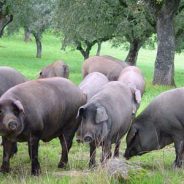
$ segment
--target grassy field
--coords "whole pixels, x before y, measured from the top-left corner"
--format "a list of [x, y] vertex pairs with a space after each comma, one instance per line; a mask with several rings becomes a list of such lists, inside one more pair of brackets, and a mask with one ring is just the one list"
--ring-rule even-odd
[[[25, 142], [18, 145], [19, 149], [18, 153], [11, 161], [11, 173], [6, 175], [0, 174], [0, 184], [10, 183], [14, 184], [23, 183], [57, 184], [61, 183], [65, 184], [70, 183], [78, 184], [79, 183], [87, 184], [100, 183], [113, 183], [111, 184], [122, 183], [118, 179], [110, 178], [103, 170], [93, 171], [88, 171], [88, 146], [77, 144], [75, 139], [69, 155], [69, 167], [65, 170], [57, 169], [57, 164], [59, 161], [61, 149], [60, 146], [59, 141], [56, 139], [48, 143], [41, 142], [39, 150], [39, 155], [42, 173], [39, 177], [32, 177], [30, 174], [30, 161], [28, 156], [27, 145]], [[81, 75], [81, 66], [83, 59], [79, 52], [68, 49], [65, 52], [60, 50], [61, 46], [59, 38], [57, 38], [48, 33], [43, 38], [43, 55], [42, 59], [35, 59], [36, 50], [34, 40], [28, 43], [24, 43], [22, 34], [15, 35], [11, 37], [5, 37], [0, 40], [0, 65], [5, 65], [13, 67], [20, 71], [29, 79], [36, 79], [41, 68], [46, 65], [57, 59], [63, 59], [70, 67], [70, 78], [74, 83], [79, 84], [82, 78]], [[129, 162], [142, 166], [144, 171], [136, 174], [132, 173], [126, 183], [147, 183], [152, 184], [171, 183], [184, 183], [184, 170], [174, 170], [172, 167], [172, 163], [175, 157], [173, 145], [171, 145], [159, 151], [154, 151], [140, 157], [134, 157]], [[152, 99], [163, 91], [168, 90], [168, 87], [158, 86], [154, 86], [151, 84], [153, 73], [153, 69], [156, 52], [155, 50], [146, 50], [142, 49], [139, 54], [138, 61], [138, 65], [142, 70], [146, 79], [146, 90], [138, 113], [140, 113], [149, 103]], [[175, 69], [176, 67], [175, 78], [177, 87], [184, 86], [184, 55], [182, 54], [175, 57]], [[119, 49], [111, 48], [109, 43], [103, 44], [101, 54], [111, 55], [121, 59], [126, 58], [127, 51]], [[125, 149], [125, 141], [123, 139], [121, 149], [121, 158]], [[2, 158], [2, 148], [0, 148], [0, 158]], [[91, 54], [94, 55], [96, 50], [94, 49]], [[98, 156], [99, 158], [100, 151], [99, 149]]]

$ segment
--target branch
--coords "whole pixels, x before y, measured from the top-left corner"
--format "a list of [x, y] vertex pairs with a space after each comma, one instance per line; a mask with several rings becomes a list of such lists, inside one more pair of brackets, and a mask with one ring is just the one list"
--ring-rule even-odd
[[102, 38], [96, 39], [91, 42], [87, 40], [84, 40], [84, 42], [86, 45], [86, 49], [83, 48], [81, 42], [76, 40], [73, 42], [75, 42], [77, 46], [76, 49], [79, 50], [84, 57], [86, 59], [88, 56], [92, 47], [97, 43], [99, 42], [103, 42], [113, 38], [113, 36], [107, 36]]
[[[2, 27], [0, 31], [0, 37], [2, 37], [4, 29], [9, 23], [13, 21], [13, 15], [9, 15], [9, 19]], [[5, 18], [6, 20], [6, 17]]]
[[85, 51], [82, 47], [82, 46], [81, 42], [77, 41], [75, 41], [76, 45], [77, 45], [76, 49], [80, 51], [85, 58]]
[[103, 42], [107, 41], [115, 37], [114, 35], [110, 35], [112, 36], [108, 36], [101, 38], [100, 38], [96, 41], [99, 42], [97, 41]]
[[184, 32], [184, 30], [183, 29], [179, 29], [176, 34], [176, 39], [180, 37]]
[[156, 21], [154, 20], [152, 20], [151, 16], [149, 14], [145, 13], [145, 18], [146, 20], [152, 27], [154, 30], [156, 27]]
[[119, 0], [120, 5], [124, 7], [125, 8], [129, 7], [128, 6], [126, 2], [122, 0]]
[[180, 3], [181, 0], [166, 0], [165, 5], [163, 8], [163, 12], [164, 11], [168, 14], [174, 15], [177, 11], [179, 7]]
[[184, 7], [184, 3], [179, 3], [181, 4], [179, 8], [178, 9], [177, 13], [175, 14], [177, 15], [183, 11]]
[[158, 12], [161, 8], [162, 7], [162, 3], [158, 4], [155, 2], [151, 0], [144, 0], [145, 4], [150, 11], [154, 16], [157, 16]]

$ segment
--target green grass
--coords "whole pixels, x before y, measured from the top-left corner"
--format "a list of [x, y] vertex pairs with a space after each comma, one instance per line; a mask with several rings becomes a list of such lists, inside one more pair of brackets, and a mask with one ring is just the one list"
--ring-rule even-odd
[[[57, 168], [57, 164], [59, 160], [61, 150], [59, 141], [56, 139], [48, 143], [41, 142], [39, 150], [39, 155], [42, 172], [41, 176], [37, 177], [32, 177], [30, 174], [30, 161], [28, 155], [26, 143], [20, 143], [18, 153], [11, 161], [11, 173], [6, 175], [0, 174], [0, 184], [11, 183], [13, 184], [24, 183], [56, 184], [63, 183], [83, 183], [87, 184], [98, 183], [110, 183], [115, 184], [117, 183], [122, 183], [116, 179], [110, 178], [104, 171], [89, 171], [88, 168], [88, 147], [85, 145], [79, 145], [74, 141], [73, 145], [70, 151], [69, 158], [69, 165], [66, 171]], [[65, 52], [60, 50], [61, 46], [60, 40], [49, 33], [46, 33], [43, 38], [43, 55], [42, 59], [35, 59], [36, 50], [34, 41], [27, 43], [23, 43], [23, 36], [20, 34], [0, 39], [0, 65], [5, 65], [13, 67], [20, 71], [29, 79], [36, 79], [41, 68], [46, 65], [57, 59], [63, 59], [70, 67], [70, 78], [74, 83], [79, 84], [82, 78], [81, 73], [81, 66], [83, 59], [79, 52], [69, 49], [68, 48]], [[126, 183], [156, 184], [167, 183], [184, 183], [183, 179], [184, 177], [184, 170], [173, 170], [172, 165], [175, 155], [173, 145], [171, 145], [166, 148], [146, 154], [140, 157], [135, 157], [130, 160], [130, 162], [134, 162], [144, 168], [145, 172], [138, 174], [139, 175], [132, 174]], [[142, 49], [139, 54], [138, 61], [138, 65], [142, 70], [146, 79], [146, 90], [138, 113], [140, 113], [149, 103], [152, 99], [163, 91], [170, 89], [169, 87], [159, 86], [153, 86], [151, 82], [152, 81], [154, 62], [156, 54], [156, 50], [146, 50]], [[184, 82], [183, 78], [184, 74], [184, 66], [183, 62], [184, 58], [183, 54], [175, 56], [175, 79], [177, 87], [183, 86]], [[102, 50], [101, 54], [106, 54], [114, 56], [123, 60], [126, 57], [127, 51], [119, 49], [111, 48], [109, 43], [104, 43], [102, 46]], [[70, 170], [80, 171], [77, 175], [71, 176], [65, 173], [70, 173]], [[125, 140], [122, 141], [121, 153], [123, 154], [125, 147]], [[2, 146], [0, 149], [0, 158], [2, 158]], [[94, 49], [91, 54], [94, 55], [96, 50]], [[98, 158], [100, 154], [100, 149], [98, 152]]]

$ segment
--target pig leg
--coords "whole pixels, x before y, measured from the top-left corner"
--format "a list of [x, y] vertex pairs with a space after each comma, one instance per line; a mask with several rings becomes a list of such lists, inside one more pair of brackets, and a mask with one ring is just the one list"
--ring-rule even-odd
[[90, 157], [89, 166], [90, 168], [95, 167], [96, 161], [95, 159], [96, 155], [96, 147], [95, 142], [91, 142], [93, 143], [90, 143]]
[[122, 141], [118, 141], [115, 145], [114, 156], [115, 157], [119, 158], [119, 150], [121, 142]]
[[12, 157], [18, 152], [17, 143], [12, 143], [15, 145], [13, 145], [11, 157]]
[[10, 141], [5, 138], [3, 138], [3, 158], [2, 165], [0, 171], [1, 172], [6, 173], [10, 171], [10, 161], [9, 163], [10, 158], [12, 155], [12, 151], [14, 147], [14, 146], [17, 144]]
[[101, 160], [102, 164], [106, 162], [106, 160], [110, 158], [112, 154], [111, 151], [111, 142], [109, 141], [104, 141], [104, 143], [102, 145], [102, 159]]
[[179, 168], [183, 166], [184, 158], [184, 141], [182, 140], [175, 140], [174, 143], [175, 147], [176, 157], [174, 164], [174, 167], [179, 167]]
[[[18, 150], [17, 145], [17, 143], [16, 142], [12, 142], [13, 146], [12, 147], [10, 158], [11, 157], [15, 156], [13, 155], [16, 154]], [[6, 138], [4, 137], [2, 137], [2, 146], [4, 143], [5, 140], [6, 142]]]
[[29, 149], [29, 154], [31, 159], [31, 163], [32, 167], [30, 168], [32, 168], [31, 173], [33, 175], [37, 175], [37, 176], [39, 175], [41, 171], [40, 170], [40, 165], [38, 159], [38, 152], [39, 142], [39, 138], [35, 136], [31, 136], [28, 143]]
[[66, 132], [62, 134], [63, 135], [59, 137], [62, 148], [62, 155], [60, 161], [58, 165], [58, 168], [62, 168], [66, 167], [66, 166], [68, 162], [68, 154], [70, 149], [72, 145], [72, 141], [74, 136], [74, 132], [71, 136], [69, 133]]
[[68, 154], [70, 149], [72, 145], [72, 141], [74, 137], [76, 131], [77, 131], [80, 121], [75, 118], [74, 120], [72, 119], [69, 123], [68, 121], [67, 126], [63, 127], [63, 131], [61, 135], [62, 136], [59, 136], [60, 141], [62, 148], [62, 155], [60, 161], [58, 165], [58, 168], [62, 168], [66, 167], [66, 166], [68, 162]]

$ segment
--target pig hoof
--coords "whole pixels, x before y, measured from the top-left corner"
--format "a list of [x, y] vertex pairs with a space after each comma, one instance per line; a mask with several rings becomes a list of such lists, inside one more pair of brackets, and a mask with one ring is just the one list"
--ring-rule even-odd
[[119, 158], [119, 152], [118, 154], [116, 154], [112, 157], [115, 158]]
[[39, 176], [41, 172], [41, 170], [39, 169], [33, 169], [31, 173], [33, 176]]
[[89, 163], [89, 167], [90, 169], [94, 169], [96, 167], [96, 163]]
[[40, 166], [38, 165], [37, 167], [33, 167], [31, 171], [31, 174], [34, 176], [39, 176], [41, 172]]
[[177, 161], [176, 163], [176, 160], [173, 164], [173, 168], [175, 169], [182, 168], [184, 165], [184, 163], [181, 161]]
[[66, 168], [67, 164], [62, 162], [58, 164], [58, 168]]
[[10, 169], [6, 167], [1, 166], [0, 171], [2, 173], [9, 173], [10, 171]]

